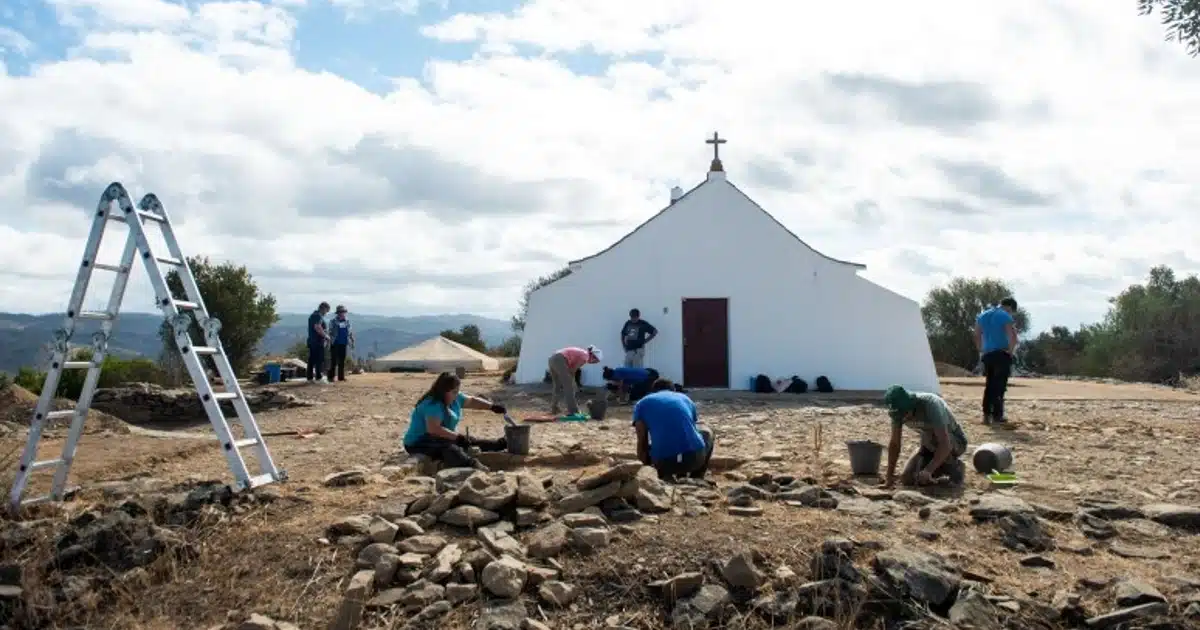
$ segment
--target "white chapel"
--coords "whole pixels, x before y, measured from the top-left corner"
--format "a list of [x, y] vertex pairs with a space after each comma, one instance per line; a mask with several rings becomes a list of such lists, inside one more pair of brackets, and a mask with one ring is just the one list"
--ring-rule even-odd
[[617, 242], [596, 254], [569, 263], [569, 274], [531, 293], [515, 381], [522, 384], [542, 381], [550, 355], [562, 347], [595, 344], [604, 351], [604, 363], [583, 368], [584, 384], [602, 385], [601, 366], [621, 366], [624, 354], [619, 344], [619, 332], [631, 308], [639, 308], [643, 319], [656, 326], [659, 335], [647, 345], [644, 364], [686, 387], [748, 389], [758, 373], [774, 379], [796, 375], [812, 384], [819, 375], [827, 376], [836, 390], [882, 390], [895, 383], [920, 391], [941, 391], [918, 303], [858, 276], [864, 265], [832, 258], [813, 249], [728, 180], [717, 152], [723, 140], [713, 136], [714, 158], [706, 179], [686, 193], [673, 188], [670, 204]]

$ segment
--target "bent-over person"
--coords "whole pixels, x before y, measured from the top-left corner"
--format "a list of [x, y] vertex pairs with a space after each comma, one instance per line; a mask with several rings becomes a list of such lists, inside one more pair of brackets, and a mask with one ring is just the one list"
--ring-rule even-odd
[[637, 441], [637, 454], [642, 463], [654, 467], [660, 479], [672, 480], [678, 477], [704, 478], [715, 447], [715, 436], [712, 430], [699, 422], [696, 406], [687, 395], [674, 390], [674, 384], [668, 379], [658, 379], [651, 387], [652, 393], [644, 397], [635, 404], [632, 415]]
[[551, 415], [558, 415], [560, 411], [560, 401], [565, 398], [568, 415], [576, 415], [580, 412], [576, 395], [576, 389], [575, 373], [586, 364], [592, 364], [599, 363], [602, 358], [602, 352], [592, 344], [585, 348], [571, 347], [562, 348], [554, 353], [548, 360], [548, 370], [552, 381], [551, 410]]
[[966, 451], [968, 444], [967, 436], [944, 400], [936, 394], [924, 392], [910, 392], [898, 385], [893, 385], [885, 392], [884, 399], [891, 421], [891, 430], [885, 486], [893, 487], [896, 479], [895, 472], [902, 445], [903, 428], [908, 427], [920, 434], [920, 447], [910, 458], [900, 476], [901, 484], [907, 486], [935, 484], [944, 478], [954, 485], [961, 485], [965, 480], [965, 466], [960, 458]]

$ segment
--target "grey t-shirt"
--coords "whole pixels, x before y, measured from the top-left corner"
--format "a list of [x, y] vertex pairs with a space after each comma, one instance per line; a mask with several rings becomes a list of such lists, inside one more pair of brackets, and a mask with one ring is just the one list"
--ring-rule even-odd
[[968, 445], [968, 439], [964, 431], [943, 399], [935, 394], [914, 391], [913, 395], [917, 403], [912, 418], [905, 420], [902, 413], [890, 413], [893, 426], [902, 425], [919, 432], [922, 447], [931, 450], [936, 450], [937, 442], [934, 431], [939, 428], [946, 428], [952, 443], [952, 455], [958, 457], [965, 453]]

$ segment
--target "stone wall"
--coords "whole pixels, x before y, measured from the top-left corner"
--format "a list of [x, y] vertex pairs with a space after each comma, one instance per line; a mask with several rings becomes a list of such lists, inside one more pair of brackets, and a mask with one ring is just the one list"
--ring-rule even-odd
[[[207, 416], [196, 391], [192, 389], [167, 389], [153, 384], [136, 383], [114, 388], [99, 389], [94, 396], [92, 407], [135, 425], [161, 422], [206, 421]], [[311, 406], [311, 403], [301, 400], [294, 396], [271, 388], [242, 390], [251, 409], [255, 412]], [[236, 414], [230, 401], [220, 403], [225, 412], [226, 417], [233, 418]]]

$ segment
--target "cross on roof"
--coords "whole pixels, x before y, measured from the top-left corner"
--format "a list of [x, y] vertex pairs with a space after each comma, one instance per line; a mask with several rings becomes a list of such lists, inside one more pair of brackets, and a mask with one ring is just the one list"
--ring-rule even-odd
[[727, 140], [719, 137], [718, 133], [714, 132], [712, 138], [705, 141], [708, 144], [713, 145], [714, 155], [714, 161], [719, 161], [719, 145], [727, 142]]

